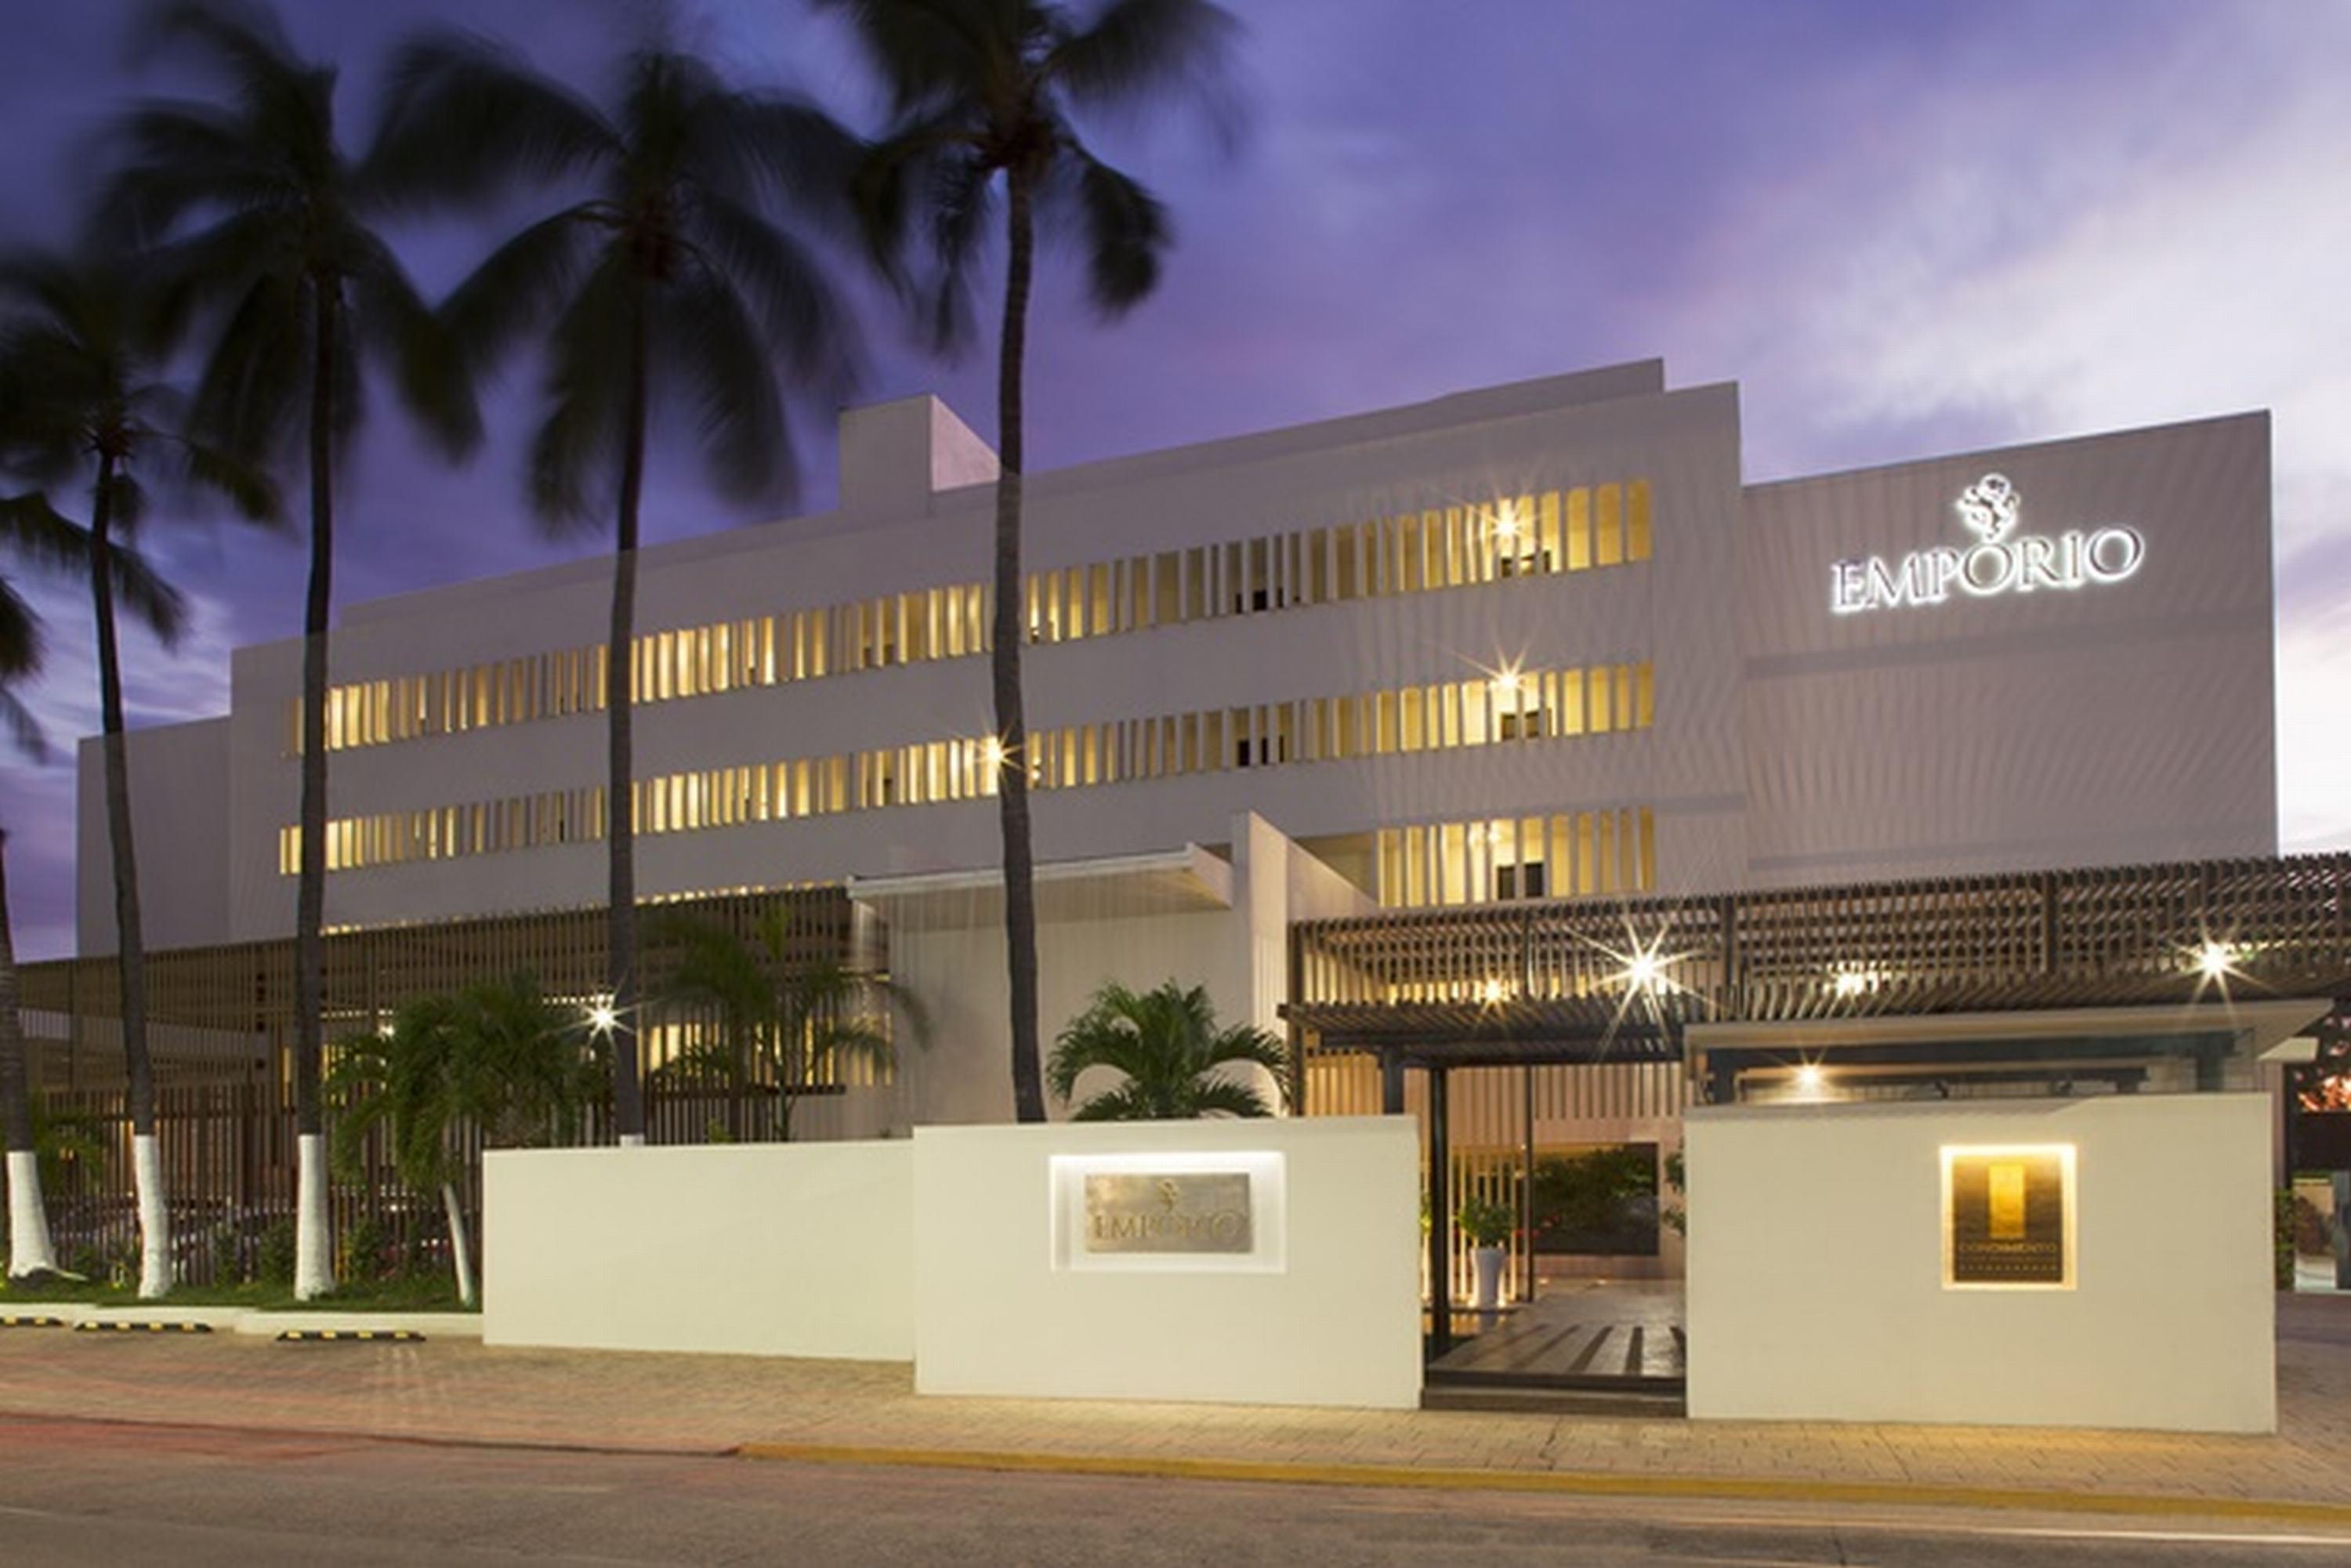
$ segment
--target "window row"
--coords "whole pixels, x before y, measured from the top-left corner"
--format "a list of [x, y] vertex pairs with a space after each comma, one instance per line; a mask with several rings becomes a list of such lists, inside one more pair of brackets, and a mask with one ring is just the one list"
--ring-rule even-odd
[[1375, 894], [1383, 907], [1477, 904], [1493, 902], [1649, 892], [1656, 885], [1655, 824], [1651, 809], [1640, 808], [1408, 826], [1378, 831], [1374, 856]]
[[[1029, 778], [1040, 790], [1072, 789], [1189, 774], [1596, 735], [1646, 728], [1654, 723], [1654, 669], [1646, 662], [1527, 673], [1361, 694], [1034, 730], [1029, 737]], [[681, 772], [638, 780], [633, 789], [633, 821], [640, 834], [690, 831], [905, 805], [922, 805], [992, 796], [1005, 754], [992, 738], [956, 738], [851, 753]], [[603, 789], [590, 786], [487, 801], [338, 820], [329, 824], [328, 867], [337, 871], [598, 841], [604, 837]], [[288, 826], [280, 834], [280, 873], [298, 872], [299, 828]]]
[[[1653, 528], [1650, 482], [1637, 480], [1519, 496], [1485, 506], [1450, 507], [1045, 571], [1028, 578], [1026, 613], [1032, 643], [1056, 643], [1307, 605], [1479, 584], [1516, 576], [1577, 571], [1649, 559]], [[975, 582], [643, 635], [635, 641], [631, 680], [633, 702], [660, 702], [985, 653], [988, 647], [993, 590]], [[329, 689], [326, 729], [331, 751], [601, 711], [604, 703], [605, 650], [597, 644], [424, 674], [349, 683]], [[300, 705], [288, 705], [287, 751], [300, 751]]]

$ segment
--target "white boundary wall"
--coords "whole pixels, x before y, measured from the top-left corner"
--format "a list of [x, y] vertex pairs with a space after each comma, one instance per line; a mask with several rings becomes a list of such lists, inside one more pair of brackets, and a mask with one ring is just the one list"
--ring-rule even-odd
[[[919, 1128], [914, 1133], [916, 1389], [929, 1394], [1099, 1397], [1406, 1408], [1417, 1406], [1421, 1387], [1417, 1218], [1418, 1132], [1407, 1116], [1140, 1124]], [[1134, 1259], [1127, 1268], [1072, 1256], [1071, 1181], [1090, 1166], [1141, 1173], [1250, 1169], [1255, 1184], [1254, 1251], [1245, 1256], [1184, 1255]]]
[[485, 1162], [484, 1340], [486, 1344], [763, 1354], [902, 1362], [914, 1354], [911, 1234], [914, 1148], [898, 1141], [489, 1152]]
[[[1693, 1417], [1966, 1423], [2271, 1432], [2276, 1426], [2267, 1098], [2208, 1093], [2000, 1103], [1693, 1108], [1684, 1129], [1688, 1190], [1688, 1408]], [[2075, 1156], [2075, 1283], [2071, 1290], [1957, 1290], [1944, 1286], [1942, 1147], [2071, 1145]]]

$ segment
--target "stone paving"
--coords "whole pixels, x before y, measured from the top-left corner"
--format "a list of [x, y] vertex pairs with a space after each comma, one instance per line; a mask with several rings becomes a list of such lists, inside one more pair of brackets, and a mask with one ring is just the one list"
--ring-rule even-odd
[[1817, 1482], [1857, 1482], [2351, 1504], [2351, 1296], [2286, 1301], [2280, 1335], [2281, 1433], [2264, 1438], [2062, 1430], [1639, 1420], [1475, 1412], [1371, 1412], [1218, 1406], [916, 1397], [904, 1364], [496, 1349], [471, 1343], [287, 1344], [228, 1334], [110, 1335], [47, 1329], [0, 1329], [0, 1416], [70, 1416], [464, 1441], [718, 1453], [752, 1442], [852, 1448], [1207, 1460], [1296, 1466], [1360, 1465]]

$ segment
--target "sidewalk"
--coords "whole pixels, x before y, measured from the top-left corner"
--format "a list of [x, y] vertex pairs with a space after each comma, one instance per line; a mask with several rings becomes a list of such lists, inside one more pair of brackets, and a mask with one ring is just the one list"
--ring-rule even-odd
[[2272, 1438], [2052, 1430], [1631, 1420], [1472, 1412], [1377, 1412], [915, 1396], [904, 1364], [492, 1349], [473, 1343], [284, 1344], [240, 1335], [100, 1335], [55, 1329], [0, 1329], [0, 1416], [62, 1416], [469, 1442], [721, 1454], [871, 1463], [940, 1463], [1415, 1486], [1507, 1486], [1577, 1490], [2231, 1515], [2351, 1530], [2351, 1296], [2285, 1302], [2280, 1337], [2281, 1433]]

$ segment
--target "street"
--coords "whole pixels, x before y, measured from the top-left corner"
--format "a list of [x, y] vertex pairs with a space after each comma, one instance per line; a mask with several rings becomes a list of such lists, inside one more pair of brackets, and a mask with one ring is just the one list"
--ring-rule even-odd
[[319, 1564], [554, 1563], [1091, 1564], [1329, 1563], [1442, 1565], [1526, 1561], [1600, 1565], [1959, 1564], [2339, 1564], [2351, 1559], [2351, 1537], [2243, 1532], [2195, 1521], [1811, 1510], [1426, 1491], [790, 1465], [746, 1459], [416, 1444], [369, 1438], [0, 1418], [0, 1555], [12, 1564]]

